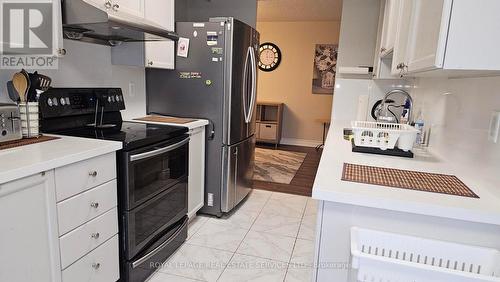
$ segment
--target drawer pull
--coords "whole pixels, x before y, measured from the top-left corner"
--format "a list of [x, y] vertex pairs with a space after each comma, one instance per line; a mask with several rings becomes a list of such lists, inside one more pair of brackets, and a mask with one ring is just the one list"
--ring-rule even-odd
[[90, 173], [89, 171], [89, 176], [96, 177], [97, 177], [98, 173], [97, 171], [91, 171]]
[[267, 128], [271, 128], [273, 126], [268, 125], [264, 126]]
[[93, 267], [96, 271], [97, 270], [100, 268], [101, 264], [99, 263], [93, 263], [92, 265], [92, 269]]
[[99, 203], [97, 202], [92, 202], [90, 205], [91, 207], [97, 209], [99, 207]]
[[100, 235], [97, 231], [96, 233], [92, 233], [91, 236], [93, 239], [97, 239], [101, 236]]

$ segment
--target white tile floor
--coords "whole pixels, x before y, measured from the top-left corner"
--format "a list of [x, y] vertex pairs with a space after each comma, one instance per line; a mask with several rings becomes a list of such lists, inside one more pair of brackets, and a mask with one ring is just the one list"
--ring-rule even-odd
[[317, 202], [310, 198], [305, 197], [259, 190], [254, 190], [248, 198], [230, 217], [221, 219], [210, 217], [198, 216], [190, 223], [188, 231], [188, 240], [152, 277], [148, 282], [227, 281], [242, 281], [285, 282], [297, 281], [306, 282], [311, 281], [314, 250], [314, 233], [316, 222]]

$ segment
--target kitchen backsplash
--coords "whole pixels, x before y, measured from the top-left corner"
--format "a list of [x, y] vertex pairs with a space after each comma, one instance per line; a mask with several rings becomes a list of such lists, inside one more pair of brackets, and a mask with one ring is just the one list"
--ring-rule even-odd
[[500, 184], [500, 142], [495, 144], [488, 140], [488, 131], [490, 123], [491, 114], [493, 110], [500, 110], [500, 77], [485, 78], [443, 79], [418, 79], [412, 94], [416, 101], [417, 112], [422, 109], [426, 125], [431, 127], [430, 145], [455, 163], [466, 164], [472, 171], [483, 174], [485, 178]]
[[[55, 70], [40, 70], [39, 72], [47, 75], [52, 78], [53, 87], [119, 87], [123, 89], [127, 109], [123, 113], [124, 118], [130, 118], [144, 115], [146, 111], [145, 84], [145, 69], [138, 67], [117, 66], [111, 65], [111, 54], [110, 47], [67, 40], [64, 40], [64, 46], [68, 53], [64, 58], [60, 59], [59, 64], [59, 69]], [[6, 82], [11, 79], [14, 72], [13, 70], [0, 70], [0, 102], [10, 102], [6, 90]]]
[[368, 96], [368, 104], [366, 110], [366, 120], [373, 120], [370, 113], [373, 106], [377, 101], [383, 99], [386, 93], [395, 88], [403, 89], [411, 93], [415, 82], [414, 80], [401, 80], [397, 79], [391, 80], [354, 79], [347, 78], [337, 78], [336, 82], [332, 114], [332, 120], [341, 120], [348, 121], [357, 119], [358, 103], [360, 96]]

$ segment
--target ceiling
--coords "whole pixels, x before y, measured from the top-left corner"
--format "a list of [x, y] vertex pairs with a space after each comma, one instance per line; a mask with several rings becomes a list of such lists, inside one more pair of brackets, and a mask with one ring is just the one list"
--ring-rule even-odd
[[340, 21], [341, 17], [342, 4], [342, 0], [258, 0], [258, 10], [257, 17], [258, 21]]

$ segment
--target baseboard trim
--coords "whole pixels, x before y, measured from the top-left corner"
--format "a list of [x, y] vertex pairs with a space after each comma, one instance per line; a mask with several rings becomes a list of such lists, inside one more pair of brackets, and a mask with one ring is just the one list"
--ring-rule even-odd
[[290, 138], [282, 138], [280, 144], [289, 145], [299, 146], [310, 147], [315, 147], [321, 144], [321, 141], [315, 140], [300, 139]]

